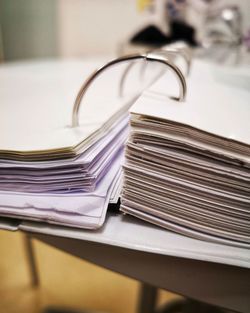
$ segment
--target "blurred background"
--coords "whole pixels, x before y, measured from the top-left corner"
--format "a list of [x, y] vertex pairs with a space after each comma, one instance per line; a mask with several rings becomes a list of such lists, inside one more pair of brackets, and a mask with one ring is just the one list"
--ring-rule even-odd
[[[235, 37], [225, 29], [223, 36], [228, 36], [231, 43], [239, 45], [244, 42], [246, 49], [250, 49], [250, 0], [244, 0], [232, 1], [228, 0], [208, 1], [197, 0], [192, 1], [154, 0], [43, 0], [0, 0], [0, 61], [4, 62], [34, 59], [55, 58], [81, 58], [97, 56], [114, 56], [129, 52], [137, 47], [160, 46], [175, 40], [182, 39], [194, 46], [201, 46], [208, 39], [219, 34], [213, 30], [208, 33], [205, 26], [209, 16], [224, 6], [237, 6], [241, 13], [240, 34], [237, 29], [233, 30]], [[8, 313], [23, 312], [30, 313], [39, 312], [48, 305], [57, 305], [81, 309], [85, 308], [104, 312], [121, 313], [136, 312], [139, 283], [133, 280], [90, 264], [36, 241], [33, 242], [40, 279], [39, 288], [32, 288], [30, 275], [24, 248], [24, 234], [0, 231], [0, 312]], [[159, 293], [158, 305], [177, 296], [162, 290]], [[218, 29], [223, 32], [223, 25]]]
[[133, 28], [133, 26], [136, 22], [136, 4], [134, 0], [109, 0], [105, 1], [97, 0], [46, 0], [42, 1], [34, 0], [0, 0], [1, 50], [6, 60], [11, 60], [19, 58], [50, 57], [80, 57], [91, 54], [96, 54], [109, 53], [115, 51], [117, 43], [124, 37], [129, 28]]
[[[123, 46], [138, 32], [149, 25], [154, 25], [165, 35], [171, 36], [169, 22], [173, 19], [185, 20], [187, 24], [195, 29], [195, 40], [200, 41], [202, 36], [204, 20], [208, 11], [215, 10], [226, 5], [236, 5], [241, 9], [243, 34], [247, 34], [250, 24], [250, 0], [219, 0], [215, 1], [207, 0], [180, 1], [168, 0], [63, 0], [0, 0], [0, 52], [1, 58], [7, 61], [17, 59], [67, 57], [82, 57], [86, 56], [118, 54]], [[157, 37], [160, 33], [154, 33]]]

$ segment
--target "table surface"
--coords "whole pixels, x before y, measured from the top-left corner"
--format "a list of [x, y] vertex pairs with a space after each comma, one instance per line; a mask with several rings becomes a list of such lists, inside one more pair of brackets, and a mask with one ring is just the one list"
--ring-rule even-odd
[[242, 267], [250, 269], [250, 250], [245, 248], [240, 248], [193, 239], [182, 235], [176, 234], [133, 217], [119, 213], [108, 213], [104, 226], [96, 231], [65, 227], [50, 224], [24, 221], [19, 227], [19, 229], [32, 232], [87, 241], [101, 243], [103, 244], [157, 254], [212, 262]]
[[132, 217], [116, 213], [108, 213], [104, 227], [96, 231], [91, 231], [33, 222], [24, 221], [19, 226], [20, 230], [33, 233], [34, 238], [41, 240], [46, 243], [71, 254], [111, 270], [164, 289], [207, 303], [246, 313], [250, 313], [250, 250], [201, 241], [175, 234]]

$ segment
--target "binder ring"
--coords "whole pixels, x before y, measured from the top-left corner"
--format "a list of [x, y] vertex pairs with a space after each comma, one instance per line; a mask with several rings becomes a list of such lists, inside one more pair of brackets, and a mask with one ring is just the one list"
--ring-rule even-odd
[[[152, 51], [152, 53], [161, 55], [164, 57], [168, 58], [173, 62], [174, 57], [179, 55], [182, 57], [186, 64], [186, 71], [185, 76], [188, 76], [190, 72], [191, 64], [191, 57], [187, 50], [189, 48], [179, 47], [175, 47], [175, 44], [168, 46], [155, 50]], [[137, 62], [132, 62], [128, 64], [128, 65], [125, 69], [121, 77], [119, 85], [119, 96], [122, 97], [123, 95], [124, 85], [128, 74], [132, 68], [136, 63]], [[142, 73], [142, 70], [144, 67], [141, 70]]]
[[80, 89], [76, 97], [73, 108], [72, 117], [72, 127], [76, 127], [79, 126], [79, 111], [80, 107], [83, 97], [87, 91], [90, 86], [97, 77], [108, 68], [114, 65], [128, 61], [133, 61], [141, 59], [146, 60], [152, 62], [158, 62], [163, 64], [167, 66], [177, 77], [180, 89], [179, 96], [175, 99], [181, 101], [185, 99], [187, 89], [186, 84], [185, 78], [180, 69], [166, 57], [160, 55], [156, 53], [150, 52], [152, 53], [141, 54], [137, 54], [120, 57], [109, 62], [92, 73], [83, 84]]
[[186, 56], [183, 56], [187, 59], [191, 66], [191, 64], [193, 52], [192, 48], [186, 43], [183, 41], [179, 41], [174, 43], [173, 43], [169, 45], [163, 47], [162, 49], [175, 49], [179, 51], [177, 52], [180, 52]]
[[171, 47], [163, 47], [162, 49], [156, 50], [154, 52], [165, 55], [170, 57], [173, 56], [173, 57], [181, 55], [180, 56], [182, 57], [186, 64], [186, 76], [188, 76], [190, 72], [191, 64], [191, 59], [189, 55], [183, 49], [179, 49], [174, 47], [169, 46]]

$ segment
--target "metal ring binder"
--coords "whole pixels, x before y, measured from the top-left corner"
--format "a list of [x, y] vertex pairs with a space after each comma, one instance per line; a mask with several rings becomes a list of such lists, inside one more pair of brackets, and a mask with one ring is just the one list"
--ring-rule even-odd
[[83, 97], [94, 80], [103, 72], [108, 68], [114, 65], [128, 61], [133, 61], [141, 59], [146, 60], [152, 62], [158, 62], [163, 64], [167, 66], [177, 77], [180, 88], [180, 92], [178, 97], [173, 99], [183, 101], [186, 95], [186, 90], [187, 90], [185, 78], [180, 69], [165, 56], [165, 57], [156, 53], [150, 52], [152, 53], [140, 54], [130, 55], [118, 58], [111, 61], [106, 64], [91, 74], [84, 83], [80, 89], [75, 100], [73, 108], [72, 117], [72, 127], [76, 127], [79, 126], [79, 111], [81, 103]]
[[125, 69], [126, 70], [124, 70], [119, 83], [119, 92], [118, 92], [120, 97], [123, 97], [123, 94], [124, 86], [127, 76], [131, 69], [135, 64], [137, 62], [130, 62]]
[[190, 72], [191, 63], [191, 59], [189, 55], [184, 50], [173, 47], [169, 46], [171, 47], [168, 47], [153, 51], [156, 53], [162, 54], [171, 57], [171, 56], [175, 57], [179, 55], [183, 58], [186, 63], [186, 76], [188, 76]]
[[[127, 76], [129, 73], [131, 69], [136, 63], [136, 61], [132, 62], [130, 62], [127, 66], [123, 72], [123, 73], [120, 80], [119, 87], [119, 91], [118, 93], [120, 97], [124, 97], [123, 96], [124, 87]], [[146, 63], [145, 65], [141, 67], [140, 71], [140, 75], [142, 79], [143, 79], [145, 67], [146, 67]]]
[[174, 43], [173, 43], [163, 47], [163, 49], [166, 48], [173, 48], [179, 50], [177, 51], [181, 51], [186, 54], [186, 56], [190, 61], [191, 63], [192, 57], [192, 51], [193, 51], [191, 47], [186, 43], [183, 41], [179, 41]]
[[[192, 57], [191, 49], [190, 48], [186, 43], [182, 42], [177, 42], [172, 44], [165, 46], [160, 49], [154, 50], [151, 52], [156, 53], [162, 55], [168, 58], [173, 62], [175, 57], [179, 55], [183, 58], [186, 64], [187, 69], [186, 70], [186, 76], [188, 76], [190, 72]], [[122, 97], [123, 95], [124, 86], [126, 79], [127, 76], [131, 69], [135, 64], [135, 62], [132, 62], [128, 64], [128, 65], [125, 69], [122, 75], [119, 86], [119, 96]], [[143, 67], [141, 71], [145, 68]]]

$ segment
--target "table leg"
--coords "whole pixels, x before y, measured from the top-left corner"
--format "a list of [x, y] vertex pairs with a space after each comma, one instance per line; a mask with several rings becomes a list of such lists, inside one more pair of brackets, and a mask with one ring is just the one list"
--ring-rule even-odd
[[137, 313], [152, 313], [154, 312], [156, 308], [157, 294], [157, 288], [151, 285], [145, 283], [141, 283], [139, 296], [138, 303]]
[[25, 237], [24, 241], [26, 254], [28, 262], [30, 274], [31, 279], [31, 283], [33, 287], [37, 287], [39, 284], [39, 278], [36, 264], [34, 251], [32, 243], [32, 239], [31, 236], [26, 234]]

